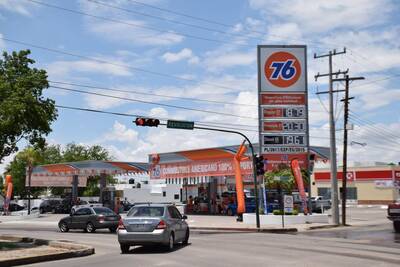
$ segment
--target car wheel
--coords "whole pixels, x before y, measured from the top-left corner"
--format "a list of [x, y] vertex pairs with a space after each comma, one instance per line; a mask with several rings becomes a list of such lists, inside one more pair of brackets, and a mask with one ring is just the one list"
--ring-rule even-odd
[[393, 223], [394, 229], [396, 233], [400, 233], [400, 221], [394, 221]]
[[189, 226], [186, 231], [185, 238], [182, 243], [184, 245], [188, 245], [189, 237], [190, 235]]
[[117, 229], [117, 227], [110, 227], [109, 230], [111, 233], [115, 233]]
[[166, 249], [167, 247], [167, 251], [172, 251], [174, 248], [175, 239], [174, 241], [174, 235], [172, 232], [169, 237], [169, 239]]
[[40, 208], [39, 211], [40, 214], [43, 214], [44, 213], [44, 209], [42, 208]]
[[228, 217], [229, 216], [233, 216], [233, 212], [232, 209], [228, 209], [227, 212]]
[[65, 222], [61, 222], [59, 225], [59, 228], [61, 232], [68, 232], [69, 230], [69, 229], [66, 223]]
[[86, 230], [85, 228], [86, 232], [91, 233], [95, 232], [95, 230], [96, 230], [94, 226], [91, 222], [87, 223], [86, 228]]
[[128, 253], [130, 248], [130, 246], [126, 244], [120, 244], [121, 253], [124, 253], [122, 254], [127, 253]]

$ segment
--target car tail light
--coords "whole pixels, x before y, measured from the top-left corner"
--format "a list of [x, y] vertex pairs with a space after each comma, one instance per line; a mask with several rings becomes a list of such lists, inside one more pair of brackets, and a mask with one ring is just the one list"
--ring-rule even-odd
[[157, 226], [156, 229], [165, 229], [167, 226], [164, 220], [161, 220]]
[[124, 220], [120, 219], [118, 225], [118, 229], [121, 230], [125, 230], [125, 225], [124, 227], [123, 221]]
[[98, 221], [101, 223], [103, 223], [105, 219], [104, 216], [105, 215], [99, 215], [98, 217]]

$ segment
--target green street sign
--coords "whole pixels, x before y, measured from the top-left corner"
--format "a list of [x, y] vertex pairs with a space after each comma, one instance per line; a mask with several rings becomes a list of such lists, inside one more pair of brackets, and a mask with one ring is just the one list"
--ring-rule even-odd
[[167, 128], [173, 128], [180, 129], [193, 130], [194, 128], [194, 122], [188, 121], [184, 121], [168, 120], [167, 123]]

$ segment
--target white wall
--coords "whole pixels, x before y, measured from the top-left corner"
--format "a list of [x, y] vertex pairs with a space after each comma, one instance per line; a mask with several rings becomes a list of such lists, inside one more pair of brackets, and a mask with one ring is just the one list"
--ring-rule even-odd
[[[127, 198], [128, 201], [132, 203], [143, 202], [171, 202], [180, 203], [180, 191], [181, 185], [171, 184], [165, 184], [157, 186], [154, 185], [150, 188], [131, 188], [123, 190], [123, 199]], [[175, 194], [179, 195], [178, 199], [174, 199]], [[163, 192], [166, 192], [166, 197], [163, 196]]]

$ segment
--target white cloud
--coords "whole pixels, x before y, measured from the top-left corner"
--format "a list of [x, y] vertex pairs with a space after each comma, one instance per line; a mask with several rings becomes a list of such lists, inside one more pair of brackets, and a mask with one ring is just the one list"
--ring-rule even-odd
[[188, 48], [183, 48], [182, 50], [176, 53], [168, 52], [163, 54], [161, 58], [167, 63], [171, 63], [180, 61], [185, 60], [186, 60], [191, 64], [196, 64], [199, 62], [199, 58], [193, 54], [192, 50]]
[[249, 52], [231, 51], [233, 52], [227, 51], [220, 54], [217, 52], [208, 53], [204, 62], [205, 65], [208, 71], [224, 70], [235, 67], [239, 66], [243, 66], [254, 65], [256, 61], [256, 51]]
[[[123, 62], [116, 59], [104, 59], [105, 61], [109, 61], [115, 63], [116, 65], [109, 64], [91, 60], [65, 61], [56, 61], [48, 64], [46, 68], [50, 78], [55, 80], [55, 77], [59, 77], [64, 80], [66, 76], [70, 76], [77, 73], [88, 73], [105, 74], [119, 76], [128, 76], [132, 75], [132, 74], [127, 65]], [[98, 59], [103, 60], [102, 57]]]
[[115, 121], [115, 122], [112, 129], [109, 133], [105, 134], [104, 139], [106, 141], [112, 141], [131, 145], [135, 145], [137, 143], [138, 139], [138, 132], [132, 129], [128, 128], [123, 124], [117, 121]]
[[289, 21], [298, 24], [303, 31], [311, 33], [314, 32], [326, 32], [343, 27], [349, 28], [360, 27], [367, 27], [385, 22], [388, 18], [388, 14], [394, 11], [394, 4], [389, 0], [376, 1], [364, 0], [356, 0], [350, 1], [346, 0], [328, 1], [298, 0], [299, 1], [285, 0], [249, 0], [250, 6], [257, 10], [261, 10], [263, 14], [269, 15], [269, 22], [276, 20], [271, 15], [277, 16], [284, 21]]
[[6, 167], [9, 163], [13, 161], [14, 158], [17, 153], [14, 153], [4, 158], [3, 159], [1, 163], [0, 164], [0, 175], [4, 175], [3, 174], [5, 171]]
[[[119, 24], [107, 22], [89, 21], [88, 24], [88, 30], [96, 34], [100, 37], [106, 39], [116, 42], [122, 42], [127, 43], [133, 46], [162, 46], [176, 44], [182, 42], [184, 39], [184, 37], [180, 35], [173, 32], [169, 32], [161, 33], [159, 31], [155, 31], [142, 28], [147, 26], [146, 22], [142, 21], [132, 20], [124, 20], [124, 24]], [[137, 25], [136, 27], [133, 25]]]
[[27, 16], [31, 16], [31, 10], [38, 7], [38, 5], [32, 2], [30, 2], [23, 0], [0, 0], [0, 9], [2, 9], [20, 14], [21, 15]]
[[[0, 40], [0, 51], [5, 50], [6, 49], [6, 45], [4, 41], [1, 39]], [[3, 36], [0, 32], [0, 38], [4, 37]]]

